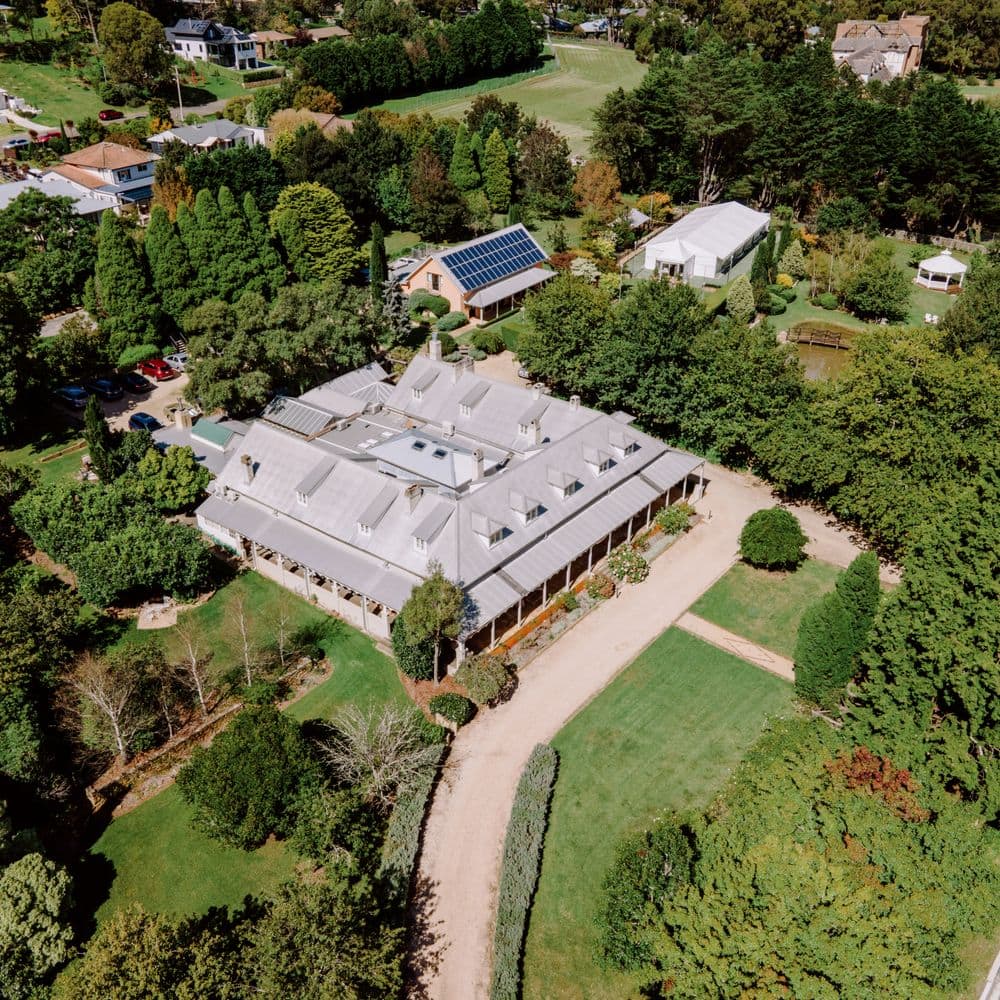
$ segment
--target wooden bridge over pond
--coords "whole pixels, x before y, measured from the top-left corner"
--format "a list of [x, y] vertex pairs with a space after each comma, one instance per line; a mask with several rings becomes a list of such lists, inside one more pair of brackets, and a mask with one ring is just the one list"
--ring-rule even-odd
[[836, 329], [831, 327], [813, 328], [803, 328], [804, 324], [789, 329], [786, 334], [787, 342], [810, 346], [820, 346], [847, 350], [851, 345], [854, 331]]

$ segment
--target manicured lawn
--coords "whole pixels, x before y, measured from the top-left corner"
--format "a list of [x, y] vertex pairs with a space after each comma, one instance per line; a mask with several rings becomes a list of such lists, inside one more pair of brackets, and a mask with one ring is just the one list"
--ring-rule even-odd
[[767, 718], [789, 710], [792, 686], [673, 627], [663, 634], [559, 733], [553, 742], [561, 759], [545, 846], [540, 882], [531, 915], [525, 955], [524, 1000], [572, 997], [577, 1000], [631, 1000], [639, 995], [632, 977], [600, 969], [593, 958], [597, 937], [594, 920], [601, 903], [601, 883], [622, 835], [643, 828], [665, 810], [702, 810], [759, 734]]
[[692, 606], [692, 612], [739, 635], [787, 657], [793, 656], [798, 624], [805, 610], [833, 587], [841, 570], [836, 566], [814, 559], [809, 559], [792, 573], [772, 572], [738, 563]]
[[593, 124], [593, 112], [608, 93], [620, 86], [626, 89], [634, 87], [644, 76], [646, 67], [639, 63], [631, 51], [600, 46], [583, 46], [578, 43], [574, 46], [558, 44], [551, 48], [559, 61], [557, 69], [550, 62], [534, 73], [479, 82], [471, 87], [431, 93], [384, 103], [383, 107], [401, 113], [425, 109], [437, 117], [461, 117], [479, 93], [491, 91], [505, 101], [517, 101], [526, 113], [547, 121], [567, 139], [574, 154], [582, 154], [588, 151]]
[[31, 63], [3, 58], [0, 62], [0, 86], [22, 98], [41, 110], [42, 114], [36, 119], [40, 125], [58, 126], [60, 120], [71, 120], [77, 122], [89, 116], [96, 116], [97, 112], [105, 106], [96, 92], [83, 84], [75, 71], [42, 63]]
[[54, 419], [46, 422], [50, 424], [33, 443], [10, 449], [0, 449], [0, 460], [11, 465], [26, 465], [38, 470], [44, 483], [71, 478], [81, 467], [81, 457], [86, 453], [85, 449], [70, 450], [64, 455], [57, 454], [82, 443], [78, 428]]
[[[114, 866], [104, 877], [111, 879], [110, 894], [98, 911], [98, 921], [130, 903], [141, 903], [146, 909], [174, 913], [203, 912], [211, 906], [238, 904], [247, 893], [266, 893], [292, 875], [298, 857], [282, 843], [269, 843], [250, 853], [222, 846], [190, 826], [191, 812], [173, 784], [136, 809], [111, 823], [91, 849], [91, 855]], [[330, 624], [321, 643], [334, 667], [332, 675], [288, 709], [289, 714], [299, 720], [331, 717], [339, 707], [352, 703], [367, 707], [392, 701], [407, 702], [392, 661], [378, 650], [368, 637], [295, 598], [296, 622], [324, 621]], [[204, 605], [190, 613], [205, 626], [216, 661], [231, 664], [235, 655], [225, 638], [223, 622], [226, 597], [235, 591], [245, 594], [254, 617], [265, 615], [270, 601], [284, 590], [251, 572], [233, 581]], [[158, 633], [132, 631], [122, 641], [141, 642]]]
[[138, 808], [111, 823], [91, 849], [91, 856], [114, 867], [106, 874], [114, 879], [107, 899], [96, 913], [99, 922], [125, 906], [139, 902], [146, 910], [175, 914], [205, 912], [210, 906], [237, 906], [246, 894], [264, 894], [292, 876], [298, 857], [282, 843], [270, 842], [252, 853], [225, 846], [194, 829], [190, 824], [191, 812], [173, 784]]

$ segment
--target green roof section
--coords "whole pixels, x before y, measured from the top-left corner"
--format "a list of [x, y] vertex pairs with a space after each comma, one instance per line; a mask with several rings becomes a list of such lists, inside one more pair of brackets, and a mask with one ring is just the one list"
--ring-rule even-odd
[[231, 439], [234, 432], [214, 421], [202, 417], [192, 428], [192, 436], [211, 444], [224, 449]]

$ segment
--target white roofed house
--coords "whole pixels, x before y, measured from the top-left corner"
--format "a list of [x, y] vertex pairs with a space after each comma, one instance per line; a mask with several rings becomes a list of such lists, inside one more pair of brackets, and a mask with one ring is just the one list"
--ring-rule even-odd
[[654, 274], [697, 285], [727, 281], [733, 268], [751, 252], [766, 236], [770, 226], [770, 216], [733, 201], [694, 210], [647, 242], [644, 249], [644, 268]]
[[669, 447], [632, 427], [626, 415], [610, 416], [535, 390], [478, 376], [472, 361], [445, 364], [437, 351], [414, 358], [395, 387], [377, 365], [340, 377], [295, 399], [276, 397], [233, 449], [196, 516], [203, 531], [242, 554], [258, 570], [384, 641], [395, 617], [433, 560], [469, 595], [470, 618], [457, 654], [488, 648], [581, 576], [618, 544], [646, 526], [660, 506], [688, 496], [699, 484], [702, 459]]

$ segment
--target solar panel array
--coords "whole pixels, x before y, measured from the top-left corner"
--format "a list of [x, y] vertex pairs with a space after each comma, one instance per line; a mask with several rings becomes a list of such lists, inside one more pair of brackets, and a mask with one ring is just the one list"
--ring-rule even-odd
[[511, 231], [503, 232], [469, 246], [459, 248], [440, 255], [440, 260], [452, 273], [467, 293], [522, 271], [545, 260], [546, 256], [528, 232], [522, 226]]

